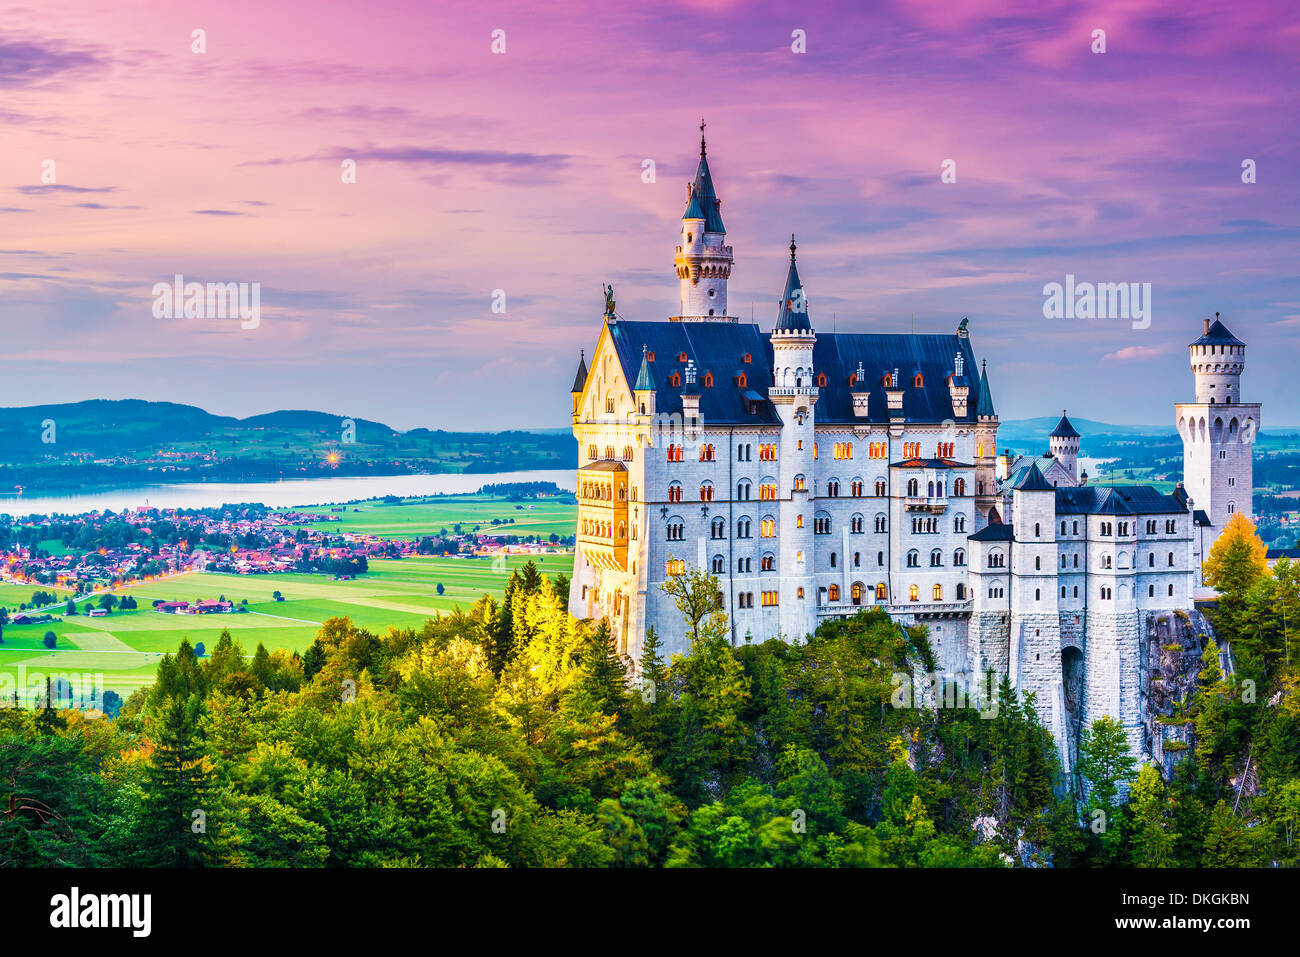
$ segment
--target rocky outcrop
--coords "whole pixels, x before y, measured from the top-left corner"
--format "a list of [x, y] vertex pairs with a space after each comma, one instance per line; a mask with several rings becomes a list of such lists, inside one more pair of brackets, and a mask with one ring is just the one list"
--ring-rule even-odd
[[1142, 757], [1157, 764], [1168, 779], [1175, 766], [1189, 755], [1194, 745], [1193, 726], [1186, 714], [1195, 687], [1205, 645], [1214, 632], [1201, 612], [1178, 612], [1148, 617], [1142, 653], [1144, 699], [1142, 705], [1145, 744]]

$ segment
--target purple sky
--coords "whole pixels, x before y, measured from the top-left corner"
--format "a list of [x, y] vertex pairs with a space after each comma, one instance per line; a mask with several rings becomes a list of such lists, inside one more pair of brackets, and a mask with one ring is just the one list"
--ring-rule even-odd
[[[565, 427], [576, 351], [596, 341], [604, 280], [615, 283], [620, 312], [629, 319], [666, 319], [678, 304], [671, 257], [704, 114], [713, 171], [736, 260], [730, 287], [732, 312], [771, 325], [793, 230], [815, 327], [830, 331], [919, 331], [948, 332], [969, 315], [975, 353], [986, 357], [1003, 419], [1060, 413], [1115, 422], [1172, 423], [1172, 403], [1192, 397], [1185, 346], [1215, 310], [1249, 346], [1245, 398], [1264, 402], [1264, 427], [1300, 424], [1293, 383], [1300, 315], [1300, 135], [1300, 10], [1293, 3], [1109, 3], [907, 2], [832, 13], [820, 5], [715, 2], [624, 4], [357, 2], [69, 3], [59, 9], [0, 3], [0, 304], [5, 350], [0, 405], [129, 397], [187, 402], [237, 416], [280, 408], [316, 408], [415, 428]], [[1152, 326], [1139, 331], [1123, 320], [1044, 320], [1042, 287], [1069, 274], [1086, 281], [1152, 283]], [[262, 323], [154, 318], [151, 288], [178, 273], [195, 280], [261, 282]], [[357, 183], [341, 182], [340, 162], [356, 159]], [[956, 160], [957, 183], [940, 183], [941, 162]], [[1241, 162], [1255, 159], [1258, 183], [1242, 184]], [[506, 291], [507, 315], [490, 312], [494, 289]], [[491, 53], [492, 30], [506, 31], [506, 54]], [[191, 52], [193, 29], [206, 30], [206, 54]], [[1093, 30], [1105, 29], [1107, 53], [1091, 53]], [[806, 30], [807, 53], [791, 52], [793, 30]], [[656, 161], [657, 182], [641, 182], [644, 159]], [[55, 160], [55, 184], [42, 183], [43, 160]]]

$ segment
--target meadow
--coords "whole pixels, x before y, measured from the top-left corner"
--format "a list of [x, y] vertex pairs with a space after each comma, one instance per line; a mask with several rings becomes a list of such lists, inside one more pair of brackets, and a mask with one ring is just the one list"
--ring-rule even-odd
[[[477, 527], [485, 533], [492, 532], [523, 537], [536, 534], [545, 540], [552, 534], [562, 537], [573, 536], [577, 505], [557, 499], [544, 499], [513, 502], [499, 496], [457, 495], [410, 499], [397, 503], [373, 501], [346, 506], [346, 511], [332, 513], [341, 521], [317, 523], [318, 528], [373, 535], [388, 539], [413, 539], [438, 533], [441, 529], [454, 530], [458, 524], [467, 532]], [[491, 525], [493, 519], [514, 521], [496, 526]], [[318, 513], [324, 509], [302, 509]]]
[[[524, 555], [504, 559], [437, 557], [371, 561], [368, 573], [348, 582], [311, 574], [243, 575], [189, 573], [115, 589], [113, 595], [134, 595], [140, 607], [94, 619], [80, 614], [53, 623], [6, 626], [0, 648], [0, 689], [8, 695], [21, 680], [28, 689], [45, 677], [102, 675], [102, 687], [125, 697], [136, 688], [151, 683], [161, 655], [175, 650], [182, 639], [213, 649], [223, 629], [228, 629], [250, 656], [260, 641], [270, 650], [302, 651], [310, 645], [321, 624], [328, 618], [346, 616], [362, 628], [382, 633], [390, 627], [419, 627], [436, 613], [470, 605], [485, 593], [500, 597], [511, 572], [530, 560]], [[154, 599], [195, 601], [223, 597], [238, 604], [247, 599], [247, 612], [196, 616], [164, 614], [151, 608]], [[544, 575], [572, 574], [572, 555], [546, 555], [533, 558]], [[50, 630], [58, 637], [53, 652], [43, 647], [43, 637]], [[283, 601], [273, 600], [274, 591], [282, 592]]]

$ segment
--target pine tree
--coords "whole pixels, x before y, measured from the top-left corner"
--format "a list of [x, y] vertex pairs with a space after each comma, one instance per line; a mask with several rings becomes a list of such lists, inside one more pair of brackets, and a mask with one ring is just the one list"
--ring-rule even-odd
[[580, 687], [588, 693], [596, 706], [605, 714], [619, 715], [627, 698], [627, 673], [625, 664], [617, 649], [606, 620], [602, 619], [589, 637], [584, 659], [581, 666], [582, 672]]
[[170, 697], [164, 702], [155, 721], [153, 755], [145, 771], [142, 804], [142, 862], [171, 867], [204, 865], [211, 860], [211, 842], [206, 830], [206, 815], [213, 809], [209, 792], [210, 772], [200, 731], [203, 703], [197, 694], [186, 697]]

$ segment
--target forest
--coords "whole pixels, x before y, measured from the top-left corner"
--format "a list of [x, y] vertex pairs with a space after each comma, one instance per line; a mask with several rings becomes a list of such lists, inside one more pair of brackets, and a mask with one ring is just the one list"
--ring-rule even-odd
[[897, 707], [897, 675], [934, 669], [924, 628], [902, 628], [878, 610], [823, 624], [807, 642], [732, 646], [715, 579], [691, 568], [666, 583], [691, 635], [690, 653], [665, 661], [652, 630], [636, 667], [619, 657], [607, 627], [566, 613], [567, 582], [547, 579], [531, 564], [514, 573], [500, 603], [486, 595], [470, 608], [380, 635], [332, 618], [301, 656], [258, 646], [250, 655], [227, 635], [201, 657], [186, 643], [160, 661], [155, 684], [130, 696], [115, 719], [54, 706], [0, 709], [0, 863], [12, 867], [1175, 867], [1295, 866], [1300, 858], [1300, 706], [1291, 633], [1300, 615], [1297, 567], [1283, 561], [1270, 571], [1257, 536], [1238, 527], [1224, 533], [1205, 568], [1221, 595], [1213, 622], [1237, 663], [1231, 681], [1219, 670], [1216, 643], [1208, 643], [1196, 691], [1177, 720], [1192, 726], [1194, 745], [1167, 775], [1128, 752], [1123, 728], [1106, 718], [1086, 729], [1080, 747], [1081, 796], [1072, 795], [1033, 702], [1001, 682], [997, 708]]

